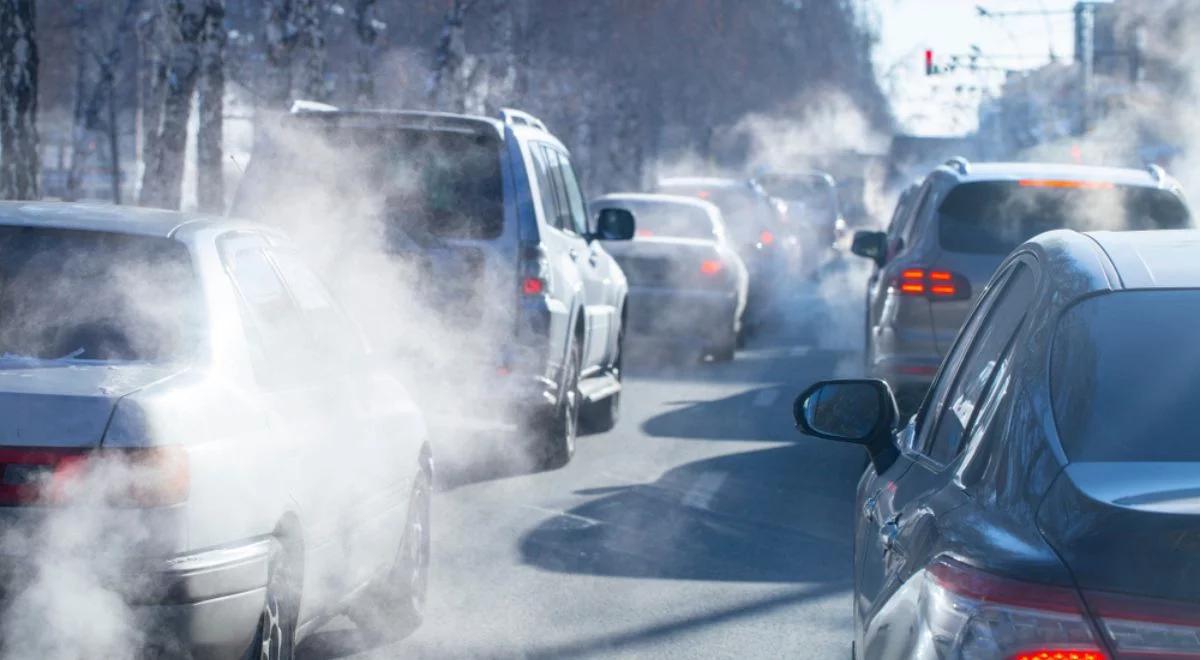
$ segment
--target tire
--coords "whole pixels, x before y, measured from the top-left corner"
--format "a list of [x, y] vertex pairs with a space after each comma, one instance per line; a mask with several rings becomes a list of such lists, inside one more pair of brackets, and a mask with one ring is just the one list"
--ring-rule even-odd
[[557, 403], [550, 411], [537, 416], [533, 425], [535, 443], [534, 454], [538, 468], [544, 470], [556, 469], [566, 465], [573, 455], [577, 436], [580, 410], [579, 375], [581, 356], [578, 342], [572, 341], [565, 365]]
[[711, 357], [714, 362], [726, 362], [731, 361], [735, 358], [736, 350], [738, 346], [738, 335], [737, 330], [731, 327], [727, 335], [718, 343], [708, 351]]
[[[617, 392], [603, 400], [582, 407], [580, 421], [580, 427], [590, 433], [596, 433], [605, 432], [613, 429], [619, 420], [621, 391]], [[623, 351], [624, 339], [624, 327], [619, 332], [617, 344], [617, 356], [612, 367], [611, 373], [620, 385], [622, 381]]]
[[430, 472], [424, 469], [419, 474], [414, 484], [405, 521], [405, 530], [392, 567], [381, 582], [373, 588], [351, 612], [351, 617], [367, 642], [375, 644], [398, 640], [415, 631], [423, 621], [429, 579], [432, 479]]
[[268, 570], [268, 581], [263, 608], [255, 634], [249, 647], [243, 655], [243, 660], [292, 660], [295, 656], [295, 639], [297, 623], [299, 596], [289, 559], [281, 546], [277, 545], [272, 549]]

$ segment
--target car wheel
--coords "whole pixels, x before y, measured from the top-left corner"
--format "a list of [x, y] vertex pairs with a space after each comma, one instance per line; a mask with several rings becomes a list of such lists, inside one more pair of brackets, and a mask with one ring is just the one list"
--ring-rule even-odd
[[[605, 432], [614, 428], [619, 420], [621, 391], [619, 389], [616, 393], [600, 401], [586, 405], [581, 411], [580, 425], [587, 431], [594, 433]], [[617, 356], [614, 362], [611, 373], [620, 385], [622, 381], [623, 349], [624, 341], [624, 327], [619, 332], [617, 344]]]
[[243, 655], [244, 660], [292, 660], [295, 655], [295, 639], [299, 598], [294, 585], [287, 556], [280, 545], [272, 549], [268, 572], [268, 581], [263, 608], [251, 645]]
[[549, 414], [549, 418], [534, 424], [538, 446], [535, 451], [538, 459], [538, 467], [542, 469], [556, 469], [567, 464], [573, 455], [577, 436], [581, 399], [578, 382], [581, 358], [579, 343], [573, 341], [566, 361], [557, 404]]
[[370, 591], [351, 613], [353, 619], [359, 630], [370, 642], [377, 643], [401, 639], [415, 630], [422, 623], [428, 588], [431, 540], [431, 511], [432, 479], [429, 471], [423, 470], [418, 474], [412, 490], [405, 522], [405, 530], [393, 565], [383, 581]]
[[731, 327], [726, 336], [722, 338], [720, 342], [709, 351], [710, 356], [714, 362], [727, 362], [733, 360], [735, 356], [738, 343], [738, 334], [735, 328]]

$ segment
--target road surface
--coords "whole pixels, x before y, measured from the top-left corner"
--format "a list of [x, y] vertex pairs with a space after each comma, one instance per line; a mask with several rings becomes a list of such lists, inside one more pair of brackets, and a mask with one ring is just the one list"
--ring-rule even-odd
[[434, 503], [434, 559], [426, 623], [409, 638], [387, 647], [365, 648], [346, 619], [335, 620], [301, 645], [301, 658], [425, 658], [654, 658], [849, 657], [853, 492], [866, 458], [860, 448], [802, 437], [793, 428], [790, 412], [792, 398], [813, 379], [859, 373], [861, 326], [811, 293], [796, 298], [784, 329], [753, 342], [732, 363], [671, 366], [639, 360], [628, 377], [620, 424], [611, 432], [581, 437], [573, 461], [562, 470], [532, 475], [466, 474], [449, 467]]

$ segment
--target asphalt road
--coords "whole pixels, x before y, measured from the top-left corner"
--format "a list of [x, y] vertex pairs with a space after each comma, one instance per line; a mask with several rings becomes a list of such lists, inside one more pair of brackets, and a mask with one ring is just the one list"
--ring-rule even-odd
[[771, 335], [752, 342], [732, 363], [673, 366], [639, 358], [627, 379], [621, 422], [612, 432], [581, 437], [573, 461], [563, 469], [534, 475], [450, 471], [434, 501], [434, 558], [426, 623], [407, 639], [388, 647], [364, 648], [345, 619], [336, 620], [305, 642], [300, 651], [305, 658], [543, 658], [618, 657], [705, 658], [849, 657], [852, 495], [866, 458], [861, 449], [799, 436], [791, 425], [792, 398], [813, 379], [858, 373], [861, 318], [853, 315], [861, 288], [836, 297], [851, 309], [831, 309], [814, 288], [790, 302], [790, 319]]

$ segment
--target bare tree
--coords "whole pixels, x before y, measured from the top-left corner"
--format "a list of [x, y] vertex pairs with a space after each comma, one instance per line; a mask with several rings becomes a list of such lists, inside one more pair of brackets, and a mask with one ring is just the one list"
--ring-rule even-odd
[[38, 53], [35, 35], [35, 0], [0, 0], [0, 199], [36, 199], [39, 195], [39, 179], [40, 163], [36, 122], [37, 113]]
[[465, 17], [477, 0], [454, 0], [445, 16], [434, 56], [434, 65], [428, 88], [428, 94], [432, 104], [460, 112], [469, 111], [472, 104], [470, 98], [477, 71], [477, 59], [468, 52], [465, 39]]
[[379, 37], [385, 25], [374, 16], [375, 0], [355, 0], [354, 11], [354, 29], [358, 42], [354, 78], [355, 100], [357, 106], [372, 106], [376, 100], [375, 64]]
[[205, 0], [204, 21], [201, 38], [201, 76], [198, 93], [197, 172], [198, 178], [197, 193], [199, 209], [208, 212], [223, 212], [225, 202], [223, 171], [223, 126], [225, 79], [225, 57], [226, 33], [224, 25], [225, 11], [225, 0]]
[[293, 55], [298, 36], [298, 28], [295, 21], [293, 7], [294, 0], [265, 0], [263, 6], [264, 39], [269, 70], [267, 83], [269, 90], [266, 96], [269, 103], [277, 108], [287, 107], [292, 95], [292, 69]]
[[154, 139], [154, 148], [146, 153], [140, 203], [144, 206], [178, 209], [181, 201], [181, 189], [190, 106], [200, 72], [200, 49], [207, 8], [200, 0], [160, 0], [160, 15], [166, 55], [165, 79], [160, 116]]
[[299, 94], [303, 98], [322, 101], [329, 98], [329, 90], [326, 81], [326, 50], [325, 25], [328, 12], [328, 0], [295, 0], [294, 8], [298, 33], [298, 48], [301, 56]]

